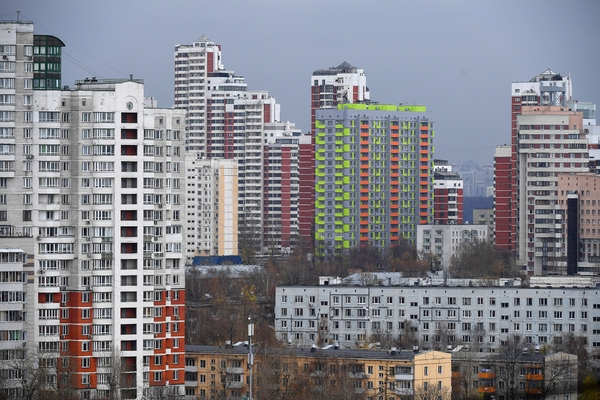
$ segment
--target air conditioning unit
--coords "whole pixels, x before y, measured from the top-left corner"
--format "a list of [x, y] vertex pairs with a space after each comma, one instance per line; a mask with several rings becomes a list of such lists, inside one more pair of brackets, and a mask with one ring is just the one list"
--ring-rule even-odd
[[90, 253], [88, 253], [86, 254], [87, 258], [91, 258], [92, 256], [92, 254]]
[[92, 338], [92, 335], [90, 334], [85, 335], [89, 338]]
[[90, 225], [91, 221], [90, 220], [86, 220], [85, 223], [86, 225]]
[[90, 291], [91, 290], [91, 286], [87, 286], [86, 285], [85, 290]]
[[154, 220], [154, 225], [158, 225], [159, 220], [158, 222], [158, 220]]
[[[60, 289], [62, 291], [67, 291], [67, 287], [65, 286], [61, 286]], [[63, 305], [66, 305], [66, 302], [62, 302]]]
[[26, 154], [26, 159], [32, 159], [34, 158], [33, 154]]
[[40, 274], [44, 274], [45, 272], [45, 270], [41, 269], [39, 269], [38, 272]]
[[158, 208], [163, 208], [163, 204], [158, 204]]
[[86, 241], [91, 241], [91, 237], [87, 236], [86, 238], [85, 236]]
[[36, 238], [38, 241], [42, 239], [42, 236], [37, 236], [37, 238]]

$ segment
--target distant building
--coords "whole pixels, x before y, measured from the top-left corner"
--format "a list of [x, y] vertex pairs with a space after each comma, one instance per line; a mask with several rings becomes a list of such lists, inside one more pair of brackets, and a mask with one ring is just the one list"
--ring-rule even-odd
[[463, 224], [463, 181], [459, 174], [452, 171], [452, 166], [445, 160], [434, 160], [434, 223], [439, 225], [456, 224]]
[[548, 69], [526, 82], [514, 82], [511, 86], [511, 141], [509, 147], [509, 154], [506, 149], [501, 150], [501, 156], [496, 155], [494, 167], [495, 184], [496, 234], [496, 243], [502, 250], [518, 253], [517, 245], [520, 241], [519, 235], [524, 236], [524, 232], [518, 230], [518, 215], [520, 208], [518, 197], [519, 193], [518, 186], [520, 172], [518, 167], [519, 135], [520, 125], [517, 119], [525, 107], [540, 106], [555, 106], [566, 107], [567, 102], [572, 99], [572, 82], [570, 76], [564, 76]]
[[364, 103], [370, 101], [370, 94], [366, 82], [366, 76], [363, 69], [354, 67], [346, 61], [338, 66], [325, 69], [315, 70], [311, 77], [311, 133], [314, 137], [316, 133], [315, 123], [316, 119], [316, 111], [320, 109], [335, 108], [340, 104]]
[[433, 215], [433, 181], [432, 160], [434, 131], [432, 121], [424, 106], [342, 104], [336, 109], [317, 110], [316, 129], [316, 206], [315, 237], [325, 254], [367, 245], [382, 249], [387, 248], [402, 237], [415, 241], [417, 226], [431, 223]]
[[186, 258], [188, 263], [196, 256], [233, 256], [238, 254], [238, 164], [236, 160], [228, 159], [214, 159], [198, 158], [196, 153], [188, 153], [185, 160], [186, 164], [186, 187], [193, 187], [197, 189], [186, 193], [186, 204], [197, 204], [197, 208], [186, 216], [186, 232], [191, 234], [186, 234]]
[[[600, 214], [598, 210], [600, 206], [600, 175], [592, 173], [582, 173], [578, 174], [558, 174], [558, 201], [562, 218], [555, 220], [561, 224], [560, 237], [563, 244], [560, 248], [561, 256], [551, 268], [554, 274], [563, 274], [569, 272], [583, 274], [600, 274]], [[569, 253], [573, 256], [571, 265], [569, 265]]]
[[582, 113], [570, 111], [561, 106], [521, 106], [521, 112], [517, 117], [517, 169], [519, 176], [517, 190], [517, 220], [518, 254], [520, 262], [525, 265], [528, 274], [533, 275], [562, 274], [557, 268], [561, 261], [564, 245], [560, 232], [556, 231], [556, 225], [565, 218], [559, 205], [558, 176], [562, 174], [583, 173], [589, 171], [587, 139], [582, 127], [583, 123]]
[[460, 250], [461, 246], [473, 241], [485, 241], [488, 237], [488, 227], [485, 225], [421, 225], [417, 227], [417, 251], [435, 255], [438, 261], [438, 267], [448, 271], [452, 258]]
[[486, 240], [491, 243], [494, 243], [494, 211], [492, 207], [487, 209], [473, 209], [472, 221], [471, 221], [473, 225], [483, 225], [487, 226], [488, 235]]

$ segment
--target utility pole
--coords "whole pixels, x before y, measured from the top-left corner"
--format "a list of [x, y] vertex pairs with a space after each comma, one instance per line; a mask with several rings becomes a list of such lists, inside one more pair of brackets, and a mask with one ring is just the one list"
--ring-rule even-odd
[[249, 380], [249, 393], [248, 400], [253, 400], [253, 367], [254, 359], [252, 351], [252, 338], [254, 335], [254, 325], [251, 320], [251, 317], [247, 317], [249, 322], [248, 325], [249, 349], [248, 358]]

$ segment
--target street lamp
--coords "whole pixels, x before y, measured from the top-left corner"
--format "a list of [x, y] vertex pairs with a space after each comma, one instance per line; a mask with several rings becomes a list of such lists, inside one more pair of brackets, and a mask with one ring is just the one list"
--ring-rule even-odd
[[250, 315], [248, 318], [248, 332], [249, 342], [248, 340], [249, 346], [248, 360], [249, 378], [249, 393], [248, 400], [253, 400], [253, 367], [254, 359], [252, 351], [252, 338], [254, 335], [254, 325], [251, 320]]

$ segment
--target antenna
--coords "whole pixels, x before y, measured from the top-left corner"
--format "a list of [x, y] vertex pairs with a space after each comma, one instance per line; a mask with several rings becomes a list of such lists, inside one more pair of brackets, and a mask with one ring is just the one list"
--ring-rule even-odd
[[21, 21], [20, 20], [20, 11], [19, 10], [15, 11], [17, 12], [17, 22]]

